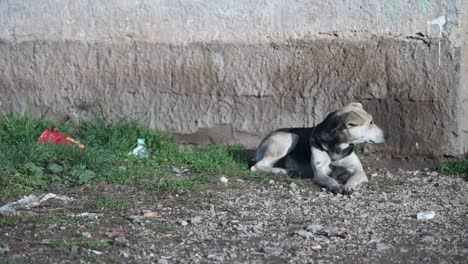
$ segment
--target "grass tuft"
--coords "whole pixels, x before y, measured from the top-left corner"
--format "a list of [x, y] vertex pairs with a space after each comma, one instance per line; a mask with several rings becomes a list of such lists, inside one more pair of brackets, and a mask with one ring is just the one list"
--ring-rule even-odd
[[[17, 198], [37, 190], [56, 185], [74, 186], [98, 182], [118, 183], [148, 181], [152, 182], [150, 188], [161, 191], [193, 190], [215, 182], [221, 173], [267, 183], [271, 176], [266, 174], [251, 173], [247, 168], [249, 152], [238, 146], [211, 145], [205, 148], [191, 149], [184, 149], [177, 145], [173, 136], [158, 132], [142, 124], [132, 121], [118, 121], [110, 124], [98, 119], [82, 122], [78, 125], [67, 124], [56, 127], [58, 131], [71, 136], [85, 144], [85, 150], [74, 147], [51, 145], [41, 145], [36, 142], [44, 129], [48, 129], [55, 123], [47, 120], [33, 119], [29, 116], [7, 115], [0, 122], [0, 182], [0, 204], [9, 199]], [[145, 138], [150, 155], [149, 159], [140, 159], [128, 154], [136, 146], [137, 138]], [[190, 169], [189, 173], [182, 175], [173, 173], [172, 166]]]
[[468, 179], [468, 158], [464, 158], [466, 159], [463, 159], [452, 161], [447, 162], [440, 165], [435, 168], [436, 171], [443, 174], [450, 175], [458, 175], [463, 176]]

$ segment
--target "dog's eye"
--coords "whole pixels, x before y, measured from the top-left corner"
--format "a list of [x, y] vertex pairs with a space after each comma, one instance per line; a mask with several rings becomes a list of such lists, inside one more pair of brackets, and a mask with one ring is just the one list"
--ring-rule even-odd
[[371, 120], [370, 125], [374, 125], [374, 122], [372, 121]]
[[357, 124], [353, 123], [348, 123], [347, 126], [350, 127], [354, 127], [359, 126]]

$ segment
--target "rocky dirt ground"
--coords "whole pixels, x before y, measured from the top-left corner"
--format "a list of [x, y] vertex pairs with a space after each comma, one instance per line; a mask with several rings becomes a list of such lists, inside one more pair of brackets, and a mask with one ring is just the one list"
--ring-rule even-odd
[[[47, 190], [75, 199], [68, 203], [52, 199], [41, 205], [28, 210], [21, 210], [13, 215], [0, 217], [0, 263], [93, 263], [97, 262], [116, 263], [466, 263], [468, 256], [468, 181], [459, 177], [443, 176], [427, 170], [414, 171], [367, 168], [371, 183], [365, 188], [349, 196], [335, 195], [326, 192], [306, 179], [276, 179], [264, 184], [245, 181], [226, 175], [227, 183], [222, 182], [197, 191], [170, 193], [152, 191], [140, 184], [116, 185], [98, 184], [72, 189]], [[417, 212], [435, 211], [434, 218], [427, 220], [417, 220]]]

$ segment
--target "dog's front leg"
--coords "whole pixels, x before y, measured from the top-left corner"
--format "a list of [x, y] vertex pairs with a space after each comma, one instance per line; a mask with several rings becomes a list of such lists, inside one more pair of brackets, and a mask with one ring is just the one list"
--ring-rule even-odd
[[360, 161], [356, 154], [353, 151], [353, 153], [338, 161], [334, 162], [334, 166], [340, 167], [346, 171], [350, 176], [346, 183], [344, 187], [344, 191], [346, 194], [350, 194], [359, 188], [363, 184], [367, 183], [368, 179]]
[[325, 152], [315, 148], [311, 146], [311, 167], [314, 174], [313, 179], [316, 183], [327, 188], [327, 189], [333, 193], [343, 193], [343, 186], [334, 179], [329, 176], [332, 171], [330, 167], [331, 161], [329, 155]]

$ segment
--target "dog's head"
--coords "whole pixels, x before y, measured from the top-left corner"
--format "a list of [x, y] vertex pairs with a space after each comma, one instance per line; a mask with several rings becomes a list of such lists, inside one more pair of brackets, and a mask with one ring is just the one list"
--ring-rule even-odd
[[366, 143], [381, 143], [385, 142], [385, 136], [383, 130], [374, 123], [372, 116], [365, 111], [360, 103], [350, 103], [342, 108], [329, 114], [322, 123], [317, 126], [320, 138], [325, 141], [332, 142], [336, 144], [343, 143], [351, 144]]

